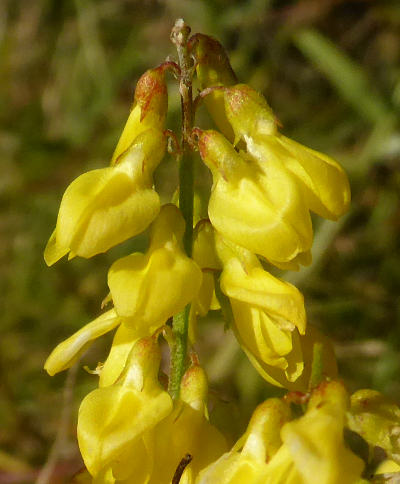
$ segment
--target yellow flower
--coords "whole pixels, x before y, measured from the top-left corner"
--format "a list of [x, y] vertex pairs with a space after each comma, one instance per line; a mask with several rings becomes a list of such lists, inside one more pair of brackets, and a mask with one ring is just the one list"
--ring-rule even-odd
[[115, 166], [90, 171], [81, 175], [71, 183], [64, 194], [60, 207], [56, 227], [45, 249], [44, 257], [47, 264], [51, 265], [69, 252], [69, 258], [77, 256], [88, 258], [105, 251], [144, 230], [158, 214], [160, 204], [158, 195], [153, 189], [152, 173], [163, 157], [165, 150], [165, 137], [161, 131], [148, 129], [137, 136], [133, 142]]
[[112, 330], [121, 323], [121, 319], [116, 313], [114, 309], [108, 311], [86, 325], [66, 340], [59, 344], [52, 352], [45, 363], [44, 368], [51, 376], [59, 372], [70, 368], [83, 352], [92, 344], [95, 339]]
[[364, 466], [363, 461], [349, 450], [344, 443], [343, 434], [346, 413], [348, 406], [348, 396], [340, 383], [333, 381], [321, 384], [312, 395], [305, 415], [296, 420], [286, 423], [281, 430], [282, 446], [270, 462], [268, 475], [270, 484], [284, 483], [303, 484], [355, 484], [360, 477]]
[[269, 399], [257, 407], [252, 416], [245, 434], [239, 439], [230, 452], [226, 453], [215, 462], [211, 464], [201, 472], [196, 480], [196, 484], [262, 484], [271, 482], [264, 478], [268, 469], [268, 463], [275, 454], [281, 445], [280, 431], [282, 426], [290, 417], [290, 408], [284, 401], [277, 399]]
[[[294, 286], [276, 278], [263, 269], [256, 256], [248, 251], [227, 244], [222, 238], [217, 237], [217, 252], [223, 260], [223, 270], [220, 280], [221, 291], [230, 299], [233, 316], [232, 328], [246, 353], [251, 356], [252, 361], [257, 360], [261, 366], [276, 368], [282, 371], [287, 381], [292, 382], [296, 381], [302, 373], [304, 365], [300, 341], [300, 335], [304, 335], [306, 330], [306, 319], [303, 296]], [[267, 371], [263, 376], [270, 380]], [[232, 257], [236, 248], [237, 254]]]
[[[222, 45], [215, 39], [203, 34], [195, 34], [191, 39], [196, 60], [196, 70], [201, 89], [217, 86], [231, 86], [237, 83], [237, 78], [230, 64], [229, 59]], [[207, 110], [218, 127], [229, 140], [233, 140], [234, 134], [226, 115], [224, 103], [224, 93], [220, 90], [213, 90], [204, 99]]]
[[147, 71], [142, 75], [138, 81], [135, 91], [134, 102], [127, 121], [112, 157], [111, 164], [119, 162], [118, 158], [126, 151], [137, 136], [142, 132], [150, 128], [159, 130], [163, 130], [164, 128], [168, 104], [167, 88], [164, 75], [165, 65], [163, 64], [158, 67]]
[[346, 447], [343, 438], [343, 432], [348, 404], [347, 394], [339, 382], [322, 383], [312, 394], [305, 415], [295, 420], [290, 420], [291, 416], [289, 405], [280, 399], [269, 399], [258, 407], [253, 414], [246, 432], [235, 445], [232, 450], [210, 465], [199, 474], [196, 484], [277, 484], [355, 484], [360, 477], [364, 466], [363, 462]]
[[[208, 421], [207, 403], [208, 391], [207, 379], [203, 369], [197, 365], [193, 365], [185, 373], [181, 383], [180, 399], [175, 405], [174, 411], [154, 428], [152, 435], [148, 435], [149, 446], [154, 454], [153, 461], [155, 466], [148, 484], [170, 484], [175, 471], [183, 457], [187, 454], [192, 455], [192, 461], [185, 471], [186, 477], [193, 479], [204, 468], [223, 454], [227, 449], [227, 443], [222, 434], [213, 426]], [[132, 480], [132, 484], [138, 482]]]
[[227, 448], [226, 441], [222, 434], [208, 422], [208, 416], [206, 404], [208, 390], [206, 377], [202, 367], [194, 365], [187, 370], [182, 379], [180, 396], [171, 412], [156, 424], [145, 430], [134, 440], [123, 448], [111, 463], [96, 475], [98, 484], [105, 484], [117, 482], [121, 484], [170, 484], [177, 468], [183, 457], [188, 453], [192, 458], [192, 462], [186, 469], [180, 483], [192, 483], [199, 472], [222, 454]]
[[309, 212], [292, 175], [278, 163], [272, 161], [266, 170], [262, 170], [256, 160], [243, 153], [237, 153], [231, 144], [220, 134], [214, 131], [198, 131], [200, 153], [204, 162], [212, 171], [214, 180], [209, 205], [209, 217], [215, 229], [231, 241], [275, 263], [291, 261], [300, 254], [309, 250], [312, 243], [312, 226]]
[[306, 324], [306, 319], [303, 296], [294, 286], [276, 278], [263, 269], [256, 256], [248, 251], [228, 241], [217, 233], [216, 238], [216, 248], [224, 268], [220, 278], [221, 291], [229, 297], [233, 316], [231, 325], [239, 342], [252, 364], [264, 379], [273, 384], [294, 391], [308, 391], [313, 361], [313, 349], [315, 344], [322, 344], [322, 372], [324, 377], [335, 378], [337, 374], [337, 365], [331, 341], [312, 326]]
[[[144, 433], [151, 429], [172, 411], [172, 401], [167, 392], [163, 390], [158, 381], [159, 366], [161, 354], [156, 338], [151, 337], [138, 340], [130, 351], [126, 365], [122, 374], [113, 385], [98, 388], [85, 397], [81, 404], [78, 419], [78, 440], [81, 453], [88, 471], [95, 477], [109, 472], [110, 467], [115, 475], [114, 469], [124, 471], [120, 467], [120, 462], [125, 460], [128, 453], [131, 472], [138, 471], [145, 465], [142, 457], [147, 453], [142, 438]], [[133, 455], [131, 451], [133, 447], [137, 450]], [[105, 479], [98, 482], [107, 482]]]
[[239, 84], [235, 86], [224, 89], [226, 113], [235, 134], [235, 143], [242, 139], [246, 142], [247, 149], [259, 162], [260, 167], [268, 172], [271, 163], [278, 162], [289, 172], [293, 174], [302, 192], [307, 205], [314, 212], [325, 218], [336, 220], [348, 210], [350, 199], [350, 189], [347, 177], [340, 165], [332, 158], [304, 146], [284, 136], [277, 131], [276, 120], [271, 109], [261, 95], [246, 85]]
[[151, 242], [147, 254], [135, 253], [118, 260], [111, 266], [108, 276], [108, 282], [116, 311], [118, 315], [128, 318], [124, 323], [129, 327], [155, 329], [161, 326], [172, 316], [180, 311], [197, 296], [202, 280], [202, 274], [200, 269], [194, 261], [186, 256], [181, 247], [181, 242], [184, 231], [184, 220], [178, 208], [174, 205], [169, 204], [162, 207], [160, 214], [154, 222], [151, 229]]
[[384, 449], [390, 459], [400, 465], [400, 408], [391, 399], [376, 391], [368, 389], [364, 389], [356, 392], [351, 396], [351, 409], [349, 415], [349, 428], [361, 435], [368, 443], [372, 450], [376, 445]]

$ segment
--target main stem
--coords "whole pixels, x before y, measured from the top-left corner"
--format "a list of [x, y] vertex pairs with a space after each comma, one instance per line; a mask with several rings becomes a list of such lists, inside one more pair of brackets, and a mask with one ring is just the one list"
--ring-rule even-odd
[[[192, 253], [193, 237], [193, 196], [194, 174], [192, 154], [189, 140], [193, 125], [192, 71], [192, 60], [188, 51], [187, 44], [191, 28], [180, 19], [175, 22], [171, 35], [171, 39], [177, 49], [179, 65], [181, 70], [179, 82], [179, 88], [181, 97], [182, 117], [182, 153], [179, 158], [179, 206], [186, 223], [183, 243], [186, 254], [190, 257]], [[171, 353], [171, 362], [169, 384], [169, 393], [175, 401], [179, 397], [181, 380], [185, 370], [190, 309], [190, 305], [187, 305], [184, 310], [174, 316], [172, 330], [174, 337], [174, 343]]]

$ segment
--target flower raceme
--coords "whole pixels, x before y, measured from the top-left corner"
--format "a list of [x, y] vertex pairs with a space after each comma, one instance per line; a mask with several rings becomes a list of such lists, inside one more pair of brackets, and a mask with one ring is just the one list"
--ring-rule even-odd
[[[109, 331], [116, 330], [108, 358], [96, 368], [100, 385], [81, 402], [78, 423], [78, 441], [92, 484], [172, 484], [181, 475], [179, 484], [338, 484], [353, 484], [360, 476], [364, 464], [344, 444], [343, 431], [349, 406], [346, 392], [336, 380], [314, 387], [323, 377], [336, 378], [337, 368], [331, 344], [320, 332], [306, 323], [303, 295], [293, 286], [269, 274], [259, 257], [283, 269], [297, 269], [300, 264], [310, 264], [313, 234], [310, 211], [333, 221], [346, 212], [350, 199], [349, 183], [341, 167], [332, 159], [283, 136], [271, 108], [259, 93], [238, 82], [223, 48], [216, 40], [198, 33], [184, 44], [189, 29], [179, 20], [173, 32], [180, 64], [169, 61], [147, 72], [138, 80], [133, 106], [108, 167], [84, 173], [70, 184], [62, 199], [56, 226], [45, 250], [45, 261], [50, 266], [66, 254], [88, 258], [103, 252], [150, 227], [150, 243], [146, 253], [133, 253], [114, 262], [108, 273], [109, 296], [104, 300], [114, 306], [56, 347], [44, 366], [50, 375], [69, 368], [96, 339]], [[270, 399], [256, 408], [247, 430], [229, 453], [223, 435], [209, 422], [207, 406], [208, 390], [206, 375], [193, 355], [189, 366], [186, 344], [187, 328], [190, 343], [194, 343], [196, 318], [221, 307], [246, 355], [265, 380], [310, 398], [305, 415], [294, 420], [289, 400]], [[378, 399], [370, 395], [371, 413], [353, 402], [347, 422], [372, 445], [379, 443], [397, 463], [399, 448], [394, 442], [399, 414]], [[167, 135], [175, 141], [174, 152], [180, 164], [179, 208], [171, 203], [160, 207], [160, 198], [154, 188], [153, 173], [166, 152]], [[204, 220], [205, 209], [192, 216], [193, 189], [184, 180], [190, 180], [188, 150], [195, 150], [196, 135], [201, 158], [214, 175], [208, 207], [209, 220]], [[168, 98], [164, 72], [169, 68], [180, 78], [184, 120], [182, 148], [175, 134], [165, 131]], [[195, 56], [198, 80], [203, 92], [200, 96], [221, 132], [193, 128], [188, 116], [198, 105], [185, 97], [190, 91], [190, 55]], [[159, 380], [161, 355], [158, 336], [162, 329], [171, 349], [170, 396]], [[376, 430], [377, 423], [382, 422], [387, 432], [383, 438]], [[177, 314], [172, 331], [164, 326]], [[185, 456], [189, 454], [193, 458], [183, 471]]]

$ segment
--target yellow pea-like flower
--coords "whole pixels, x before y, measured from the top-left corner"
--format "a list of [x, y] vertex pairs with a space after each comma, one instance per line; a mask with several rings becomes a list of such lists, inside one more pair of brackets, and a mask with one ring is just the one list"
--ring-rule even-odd
[[[78, 419], [78, 440], [81, 453], [88, 471], [94, 477], [109, 473], [110, 467], [115, 477], [115, 468], [119, 469], [120, 463], [125, 461], [128, 454], [130, 458], [130, 465], [132, 470], [143, 468], [146, 462], [141, 459], [146, 453], [145, 445], [142, 440], [144, 433], [150, 430], [168, 415], [172, 409], [172, 400], [166, 391], [162, 389], [158, 381], [158, 376], [161, 354], [156, 338], [150, 337], [141, 339], [135, 343], [130, 352], [123, 372], [115, 383], [95, 390], [85, 397], [81, 404]], [[133, 445], [137, 451], [133, 457], [130, 451]], [[104, 479], [97, 482], [109, 482]]]
[[[231, 86], [237, 83], [237, 78], [232, 68], [228, 57], [222, 45], [215, 39], [209, 36], [199, 33], [192, 36], [191, 41], [196, 59], [196, 70], [201, 89], [203, 90], [207, 88], [218, 86]], [[218, 128], [231, 142], [235, 136], [226, 115], [224, 101], [224, 93], [220, 90], [213, 90], [204, 98], [204, 102], [207, 109]]]
[[355, 484], [360, 477], [364, 466], [364, 462], [346, 447], [343, 436], [346, 412], [348, 408], [348, 397], [342, 385], [335, 381], [327, 383], [323, 382], [312, 395], [305, 415], [297, 419], [286, 423], [281, 430], [281, 436], [283, 444], [268, 465], [269, 469], [267, 482], [276, 483], [317, 484]]
[[278, 399], [269, 399], [257, 407], [252, 416], [245, 434], [239, 439], [230, 452], [226, 453], [202, 471], [196, 480], [196, 484], [259, 484], [270, 483], [265, 478], [268, 468], [268, 463], [278, 450], [282, 443], [280, 436], [281, 427], [290, 417], [290, 406], [283, 401]]
[[286, 380], [293, 382], [297, 380], [303, 371], [304, 366], [299, 334], [304, 334], [306, 330], [306, 319], [303, 296], [294, 286], [276, 278], [263, 269], [256, 256], [249, 253], [246, 261], [233, 257], [226, 261], [220, 280], [221, 291], [230, 299], [233, 316], [233, 330], [246, 353], [260, 363], [283, 371]]
[[255, 156], [260, 162], [260, 166], [267, 170], [273, 161], [279, 162], [286, 170], [293, 174], [302, 192], [307, 205], [312, 211], [325, 218], [336, 220], [347, 211], [350, 203], [350, 189], [347, 177], [340, 165], [330, 157], [302, 145], [284, 136], [277, 131], [277, 124], [271, 109], [261, 94], [246, 85], [237, 85], [224, 89], [226, 113], [234, 131], [236, 144], [242, 138], [246, 143], [248, 152]]
[[94, 340], [117, 327], [121, 323], [121, 319], [116, 313], [113, 308], [86, 325], [66, 340], [61, 343], [55, 348], [47, 359], [44, 368], [51, 376], [59, 372], [70, 368], [84, 351], [92, 344]]
[[194, 365], [187, 370], [182, 379], [180, 396], [172, 413], [157, 425], [149, 438], [154, 456], [154, 468], [148, 484], [170, 484], [175, 471], [183, 457], [187, 454], [192, 455], [192, 461], [185, 471], [185, 478], [189, 480], [189, 474], [193, 478], [204, 468], [221, 456], [227, 449], [226, 440], [219, 430], [209, 423], [207, 409], [208, 387], [207, 380], [204, 370], [198, 365]]
[[305, 415], [292, 421], [289, 404], [279, 399], [269, 399], [258, 407], [251, 418], [247, 431], [239, 440], [231, 451], [210, 465], [199, 474], [195, 484], [237, 484], [245, 482], [251, 484], [336, 484], [340, 482], [347, 484], [356, 484], [360, 478], [364, 466], [363, 461], [354, 454], [346, 447], [343, 437], [346, 412], [348, 408], [348, 396], [342, 385], [335, 381], [322, 383], [312, 394]]
[[155, 330], [162, 325], [172, 316], [180, 311], [197, 296], [202, 280], [201, 270], [194, 261], [185, 255], [181, 246], [182, 237], [184, 232], [184, 220], [178, 208], [174, 205], [169, 204], [162, 207], [160, 213], [151, 228], [150, 245], [147, 254], [135, 253], [118, 260], [111, 266], [108, 276], [108, 282], [115, 308], [118, 315], [129, 318], [123, 322], [129, 327], [144, 328]]
[[114, 480], [120, 484], [171, 484], [174, 474], [182, 459], [189, 453], [192, 458], [192, 462], [186, 469], [180, 482], [188, 484], [193, 483], [195, 478], [200, 471], [223, 454], [227, 449], [226, 441], [223, 435], [213, 426], [208, 422], [207, 402], [208, 390], [207, 379], [203, 369], [199, 365], [195, 364], [186, 371], [182, 379], [180, 397], [175, 403], [173, 410], [153, 427], [142, 433], [140, 438], [125, 446], [124, 451], [107, 467], [103, 469], [103, 475], [99, 473], [97, 483], [106, 484], [105, 476], [111, 475]]
[[247, 250], [236, 245], [216, 234], [216, 249], [224, 268], [220, 278], [221, 291], [229, 298], [233, 316], [231, 326], [240, 344], [253, 365], [263, 378], [274, 385], [293, 391], [300, 391], [304, 392], [308, 390], [312, 369], [314, 344], [322, 345], [322, 377], [337, 378], [337, 365], [331, 341], [316, 328], [306, 324], [306, 318], [303, 296], [294, 286], [276, 278], [263, 269], [256, 256]]
[[160, 130], [149, 129], [139, 134], [115, 166], [90, 171], [81, 175], [70, 184], [63, 196], [59, 211], [56, 227], [45, 249], [44, 257], [47, 264], [51, 265], [69, 252], [69, 258], [77, 256], [88, 258], [105, 251], [144, 230], [158, 214], [160, 205], [159, 197], [153, 188], [152, 173], [163, 157], [166, 145], [165, 137]]
[[140, 77], [136, 86], [133, 104], [127, 121], [112, 157], [111, 164], [119, 163], [119, 158], [129, 147], [137, 136], [142, 132], [150, 128], [163, 130], [164, 128], [168, 105], [168, 98], [164, 72], [165, 72], [165, 65], [163, 64], [158, 67], [147, 71]]
[[384, 449], [390, 459], [400, 465], [400, 407], [393, 401], [379, 392], [369, 389], [363, 389], [354, 393], [351, 397], [351, 408], [348, 417], [349, 428], [361, 435], [368, 443], [372, 450], [376, 445]]
[[300, 254], [309, 250], [312, 243], [312, 228], [310, 215], [299, 189], [292, 176], [280, 164], [272, 162], [265, 171], [261, 169], [257, 160], [252, 157], [237, 153], [231, 144], [220, 134], [214, 131], [204, 131], [198, 130], [200, 154], [206, 165], [211, 169], [214, 179], [209, 205], [209, 217], [214, 228], [229, 240], [273, 262], [287, 262], [293, 260]]

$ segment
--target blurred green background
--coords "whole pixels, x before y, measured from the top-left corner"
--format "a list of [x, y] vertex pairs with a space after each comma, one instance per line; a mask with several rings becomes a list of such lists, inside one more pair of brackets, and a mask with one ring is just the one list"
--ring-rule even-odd
[[[80, 368], [69, 376], [70, 384], [65, 387], [66, 373], [50, 378], [42, 369], [45, 358], [56, 344], [99, 314], [100, 302], [107, 292], [106, 270], [118, 256], [145, 245], [145, 235], [90, 260], [63, 261], [48, 269], [41, 254], [55, 223], [60, 199], [67, 185], [83, 171], [107, 165], [125, 121], [138, 77], [174, 52], [168, 36], [175, 19], [182, 16], [194, 31], [216, 36], [226, 48], [240, 80], [263, 92], [281, 121], [285, 135], [338, 158], [349, 174], [354, 198], [350, 214], [338, 224], [315, 220], [314, 265], [286, 277], [304, 292], [309, 319], [334, 339], [342, 377], [351, 389], [373, 387], [400, 400], [400, 250], [400, 133], [399, 128], [400, 90], [400, 2], [395, 1], [306, 0], [302, 1], [234, 0], [4, 0], [0, 2], [0, 295], [1, 332], [0, 350], [0, 483], [65, 483], [82, 466], [75, 441], [76, 415], [80, 400], [96, 385], [96, 378]], [[200, 323], [199, 355], [209, 372], [218, 421], [233, 433], [240, 430], [257, 402], [277, 392], [259, 378], [222, 324], [211, 318]], [[166, 201], [176, 182], [176, 167], [170, 158], [157, 171], [156, 181]], [[82, 364], [94, 368], [105, 356], [111, 340], [105, 336], [85, 356]], [[170, 127], [176, 129], [179, 122], [179, 104], [176, 87], [171, 79]], [[50, 462], [44, 473], [38, 474], [45, 461]]]

